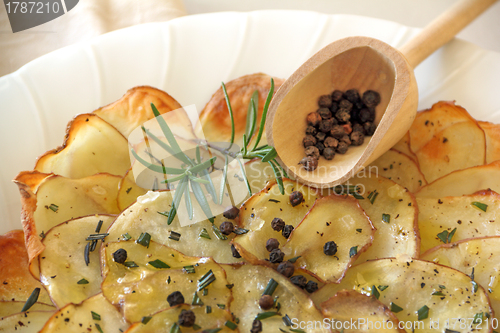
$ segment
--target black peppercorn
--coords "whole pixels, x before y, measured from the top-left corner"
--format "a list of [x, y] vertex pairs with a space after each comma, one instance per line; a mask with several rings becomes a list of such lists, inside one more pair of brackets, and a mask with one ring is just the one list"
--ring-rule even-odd
[[315, 136], [318, 141], [318, 143], [324, 141], [327, 135], [326, 133], [322, 132], [318, 132]]
[[373, 109], [363, 108], [359, 111], [358, 118], [361, 123], [369, 122], [373, 122], [375, 118], [375, 110]]
[[305, 155], [308, 156], [315, 157], [313, 158], [319, 159], [320, 155], [319, 149], [315, 146], [310, 146], [306, 148], [305, 149]]
[[317, 148], [321, 156], [321, 153], [322, 155], [325, 148], [324, 144], [322, 142], [318, 142], [315, 147]]
[[345, 109], [340, 109], [336, 112], [335, 116], [338, 121], [342, 123], [345, 123], [349, 121], [351, 117], [350, 112]]
[[318, 284], [315, 282], [311, 280], [309, 281], [308, 281], [305, 287], [305, 289], [308, 293], [312, 293], [318, 290]]
[[359, 145], [363, 144], [364, 140], [364, 134], [360, 132], [352, 132], [350, 136], [351, 142], [351, 144], [355, 146], [359, 146]]
[[340, 142], [344, 142], [345, 143], [349, 146], [351, 143], [351, 141], [348, 135], [344, 135], [340, 140]]
[[233, 244], [231, 244], [232, 257], [233, 256], [235, 258], [241, 258], [241, 256]]
[[327, 108], [331, 107], [332, 103], [332, 99], [331, 95], [323, 95], [319, 97], [318, 102], [318, 106], [322, 107]]
[[312, 112], [310, 113], [309, 113], [306, 119], [308, 124], [311, 126], [317, 126], [322, 119], [318, 112]]
[[335, 150], [331, 148], [325, 148], [323, 152], [323, 157], [328, 160], [332, 160], [335, 156]]
[[295, 228], [291, 225], [285, 225], [285, 226], [282, 231], [282, 235], [286, 238], [288, 239], [290, 236], [290, 235], [294, 229]]
[[183, 296], [181, 292], [180, 291], [176, 291], [172, 293], [167, 297], [167, 302], [168, 302], [170, 307], [180, 304], [183, 304], [185, 301]]
[[126, 261], [127, 257], [127, 252], [125, 249], [121, 248], [119, 249], [113, 253], [113, 260], [118, 263], [122, 264]]
[[380, 102], [381, 98], [380, 99], [380, 94], [372, 90], [368, 90], [363, 93], [362, 99], [364, 103], [367, 107], [373, 107], [377, 106]]
[[303, 158], [299, 162], [298, 164], [303, 165], [304, 169], [308, 171], [313, 171], [317, 168], [318, 164], [318, 159], [312, 156], [307, 156]]
[[303, 140], [303, 144], [306, 149], [309, 146], [313, 146], [317, 143], [317, 139], [314, 136], [310, 135], [306, 135]]
[[348, 135], [352, 132], [352, 130], [351, 123], [349, 123], [342, 125], [343, 128], [345, 133]]
[[270, 252], [275, 249], [278, 249], [280, 244], [278, 240], [274, 238], [271, 238], [267, 240], [266, 244], [266, 248], [268, 252]]
[[193, 311], [189, 310], [182, 310], [178, 318], [178, 324], [181, 326], [187, 327], [191, 327], [194, 325], [196, 317]]
[[357, 89], [350, 89], [345, 92], [345, 96], [347, 100], [354, 104], [355, 104], [360, 101], [360, 97], [359, 93]]
[[226, 221], [221, 224], [219, 228], [222, 234], [226, 235], [230, 235], [234, 230], [234, 226], [232, 222]]
[[364, 129], [362, 125], [358, 123], [354, 123], [352, 126], [352, 131], [354, 132], [358, 131], [356, 132], [364, 132]]
[[322, 132], [326, 133], [330, 131], [335, 124], [336, 126], [336, 121], [334, 118], [330, 118], [332, 119], [323, 120], [319, 123], [319, 127], [318, 128], [320, 132]]
[[303, 194], [299, 191], [294, 191], [290, 194], [289, 198], [291, 205], [294, 207], [302, 203], [303, 199]]
[[337, 102], [341, 101], [344, 96], [344, 94], [343, 92], [339, 90], [335, 90], [334, 92], [333, 90], [331, 97], [332, 95], [332, 100], [336, 102]]
[[337, 246], [335, 242], [333, 241], [329, 241], [324, 244], [324, 246], [323, 250], [324, 254], [331, 256], [335, 255], [337, 252]]
[[286, 261], [281, 263], [280, 263], [277, 268], [278, 273], [282, 274], [283, 275], [288, 278], [292, 276], [294, 272], [294, 266], [290, 261]]
[[282, 262], [284, 257], [284, 253], [279, 249], [275, 249], [270, 252], [270, 262], [273, 263], [280, 263]]
[[285, 222], [280, 218], [274, 218], [271, 223], [271, 225], [272, 229], [276, 231], [280, 231], [284, 228], [285, 224]]
[[336, 148], [338, 145], [339, 141], [336, 139], [332, 137], [329, 137], [325, 139], [324, 144], [325, 148]]
[[345, 133], [344, 128], [340, 125], [335, 125], [337, 126], [333, 126], [332, 131], [331, 129], [330, 134], [333, 138], [340, 139], [345, 135]]
[[308, 126], [306, 129], [306, 135], [310, 135], [315, 136], [317, 133], [318, 132], [316, 128], [312, 126]]
[[307, 279], [302, 275], [297, 275], [292, 277], [291, 276], [290, 280], [292, 283], [302, 289], [304, 289], [307, 283]]
[[364, 130], [365, 135], [370, 136], [372, 136], [374, 133], [376, 129], [376, 125], [373, 123], [367, 122], [363, 124]]
[[262, 322], [260, 320], [256, 319], [254, 319], [254, 321], [252, 323], [252, 327], [250, 331], [250, 333], [261, 333], [263, 329], [262, 328]]
[[272, 296], [268, 295], [262, 295], [260, 299], [259, 300], [259, 305], [263, 310], [267, 310], [273, 307], [274, 303], [274, 300]]
[[319, 113], [323, 120], [324, 120], [332, 118], [332, 114], [329, 108], [321, 108], [316, 111]]
[[239, 215], [239, 210], [237, 207], [233, 206], [229, 206], [224, 210], [223, 215], [225, 218], [233, 220], [234, 219]]
[[340, 154], [345, 154], [347, 151], [349, 146], [346, 142], [340, 141], [336, 149], [336, 152]]
[[348, 112], [352, 111], [353, 105], [349, 100], [345, 99], [344, 99], [340, 101], [338, 105], [339, 106], [339, 110], [342, 109], [346, 110]]
[[330, 109], [332, 116], [336, 113], [338, 109], [339, 109], [338, 104], [337, 102], [333, 102], [331, 107], [330, 108]]

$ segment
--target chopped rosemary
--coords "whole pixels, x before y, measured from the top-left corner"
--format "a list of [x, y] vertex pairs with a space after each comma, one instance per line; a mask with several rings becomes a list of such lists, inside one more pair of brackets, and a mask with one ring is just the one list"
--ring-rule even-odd
[[208, 239], [211, 239], [210, 234], [209, 236], [208, 232], [206, 228], [203, 228], [200, 233], [199, 236], [200, 237]]
[[233, 231], [236, 235], [240, 235], [248, 233], [249, 231], [250, 230], [236, 227]]
[[419, 321], [424, 319], [428, 318], [429, 312], [429, 308], [425, 305], [424, 304], [417, 312]]
[[482, 312], [478, 313], [477, 313], [474, 315], [473, 324], [481, 324], [483, 322], [484, 318], [484, 313]]
[[396, 304], [392, 302], [390, 304], [390, 311], [394, 312], [392, 313], [397, 313], [403, 310], [403, 308], [402, 308]]
[[475, 281], [471, 281], [473, 289], [473, 293], [476, 293], [478, 290], [478, 285]]
[[84, 278], [80, 279], [77, 283], [78, 284], [89, 284], [89, 281]]
[[95, 230], [96, 233], [99, 233], [101, 229], [103, 224], [103, 220], [99, 220]]
[[84, 249], [84, 259], [87, 267], [89, 265], [90, 261], [89, 255], [90, 253], [90, 243], [87, 243]]
[[29, 297], [25, 303], [21, 311], [22, 312], [28, 311], [37, 301], [40, 293], [41, 288], [38, 287], [34, 289]]
[[198, 281], [198, 291], [204, 289], [217, 279], [215, 277], [215, 276], [212, 270], [209, 270], [208, 272], [201, 277]]
[[157, 259], [153, 261], [150, 261], [147, 263], [155, 268], [160, 269], [165, 269], [170, 268], [170, 266], [162, 261], [158, 259]]
[[439, 285], [439, 288], [442, 289], [446, 289], [446, 286], [442, 285]]
[[170, 329], [170, 332], [168, 333], [180, 333], [181, 331], [179, 325], [176, 323], [174, 323]]
[[232, 289], [234, 286], [234, 284], [226, 284], [226, 286], [228, 289]]
[[274, 316], [279, 315], [279, 313], [274, 311], [268, 311], [270, 312], [265, 312], [259, 313], [257, 314], [254, 320], [263, 320]]
[[167, 284], [170, 284], [171, 282], [171, 278], [169, 275], [167, 279]]
[[263, 295], [267, 295], [272, 296], [272, 295], [276, 289], [278, 285], [278, 282], [271, 278], [268, 283], [265, 289], [264, 290]]
[[192, 327], [194, 331], [199, 330], [201, 329], [201, 326], [200, 326], [195, 323], [195, 325], [194, 323]]
[[476, 207], [484, 212], [488, 211], [487, 210], [488, 205], [480, 202], [475, 202], [477, 201], [473, 202], [472, 201], [471, 205]]
[[145, 232], [146, 233], [141, 233], [139, 237], [136, 241], [136, 243], [148, 248], [151, 240], [151, 236], [149, 233]]
[[380, 297], [380, 294], [378, 290], [375, 285], [372, 285], [371, 290], [372, 295], [377, 299], [381, 298]]
[[361, 230], [363, 229], [359, 228], [355, 230], [360, 233], [363, 231]]
[[380, 291], [383, 291], [389, 287], [388, 285], [379, 285], [378, 288]]
[[92, 319], [95, 320], [101, 320], [101, 316], [97, 313], [93, 311], [91, 311]]
[[454, 228], [451, 232], [449, 232], [446, 230], [442, 231], [442, 232], [437, 234], [437, 237], [444, 243], [451, 243], [453, 237], [457, 229], [458, 228]]
[[228, 320], [225, 322], [225, 326], [232, 330], [238, 329], [237, 328], [238, 326], [234, 323]]
[[59, 208], [60, 207], [54, 204], [51, 204], [48, 208], [52, 210], [53, 212], [57, 212]]
[[217, 304], [218, 308], [223, 309], [225, 309], [225, 304]]
[[97, 240], [93, 240], [92, 242], [91, 240], [90, 247], [90, 252], [93, 252], [95, 249], [97, 245]]
[[382, 221], [386, 223], [390, 223], [390, 214], [382, 214]]
[[142, 316], [141, 323], [145, 325], [152, 319], [152, 317], [148, 316], [144, 316], [143, 318]]
[[455, 228], [449, 233], [448, 238], [448, 243], [451, 243], [451, 241], [457, 229], [458, 228]]
[[352, 257], [356, 255], [357, 253], [358, 246], [353, 246], [355, 247], [351, 247], [349, 251], [349, 257]]
[[208, 289], [202, 289], [202, 294], [203, 296], [207, 296], [208, 294]]
[[446, 296], [440, 291], [435, 291], [430, 295], [435, 296]]
[[219, 228], [214, 224], [213, 223], [212, 228], [214, 233], [219, 240], [227, 240], [228, 238], [220, 232]]
[[286, 313], [284, 317], [282, 317], [283, 322], [285, 326], [292, 326], [292, 322], [290, 318]]
[[135, 268], [140, 267], [133, 261], [128, 261], [126, 262], [125, 262], [122, 264], [126, 267], [131, 268]]
[[206, 313], [208, 314], [212, 312], [212, 310], [211, 306], [207, 305], [206, 308]]
[[375, 200], [379, 193], [378, 194], [377, 190], [375, 190], [369, 194], [368, 197], [367, 197], [372, 205], [374, 204]]
[[96, 323], [94, 324], [96, 328], [99, 332], [100, 333], [104, 333], [102, 329], [99, 324]]
[[126, 240], [127, 241], [131, 239], [132, 238], [129, 233], [126, 233], [121, 236], [125, 239], [123, 240]]
[[204, 304], [201, 299], [198, 295], [196, 291], [193, 296], [192, 303], [190, 304], [195, 305], [204, 305]]
[[293, 263], [294, 263], [302, 256], [297, 256], [295, 257], [294, 257], [290, 259], [287, 260]]
[[109, 233], [101, 233], [99, 234], [90, 234], [86, 239], [86, 241], [101, 240], [103, 240], [107, 235], [108, 237]]
[[171, 239], [175, 241], [179, 241], [181, 236], [181, 234], [174, 231], [170, 231], [169, 239]]
[[183, 268], [184, 272], [189, 273], [187, 274], [191, 274], [195, 273], [195, 269], [193, 265], [187, 265], [189, 266], [184, 266]]
[[276, 203], [280, 203], [280, 201], [275, 199], [269, 199], [268, 201]]

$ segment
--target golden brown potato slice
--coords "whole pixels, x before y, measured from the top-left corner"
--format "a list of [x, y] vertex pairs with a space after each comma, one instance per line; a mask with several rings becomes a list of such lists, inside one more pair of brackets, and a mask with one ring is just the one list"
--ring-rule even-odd
[[408, 131], [401, 139], [391, 148], [409, 156], [418, 166], [418, 161], [416, 156], [411, 149], [410, 139], [410, 135]]
[[[245, 130], [248, 106], [253, 93], [257, 90], [259, 93], [257, 127], [255, 132], [258, 132], [262, 113], [271, 85], [271, 76], [262, 73], [258, 73], [240, 77], [226, 83], [226, 88], [233, 111], [235, 128], [235, 141], [241, 148], [242, 144], [242, 138]], [[195, 132], [199, 138], [204, 138], [211, 142], [229, 142], [231, 134], [231, 121], [222, 88], [219, 88], [212, 97], [200, 114], [200, 120], [196, 127]], [[274, 91], [276, 92], [284, 80], [273, 77], [275, 86]], [[265, 131], [259, 144], [266, 144]]]
[[413, 257], [418, 257], [419, 253], [420, 240], [418, 226], [418, 211], [415, 198], [408, 190], [390, 180], [372, 173], [369, 173], [362, 176], [360, 175], [349, 180], [350, 184], [358, 186], [362, 192], [364, 199], [359, 201], [360, 206], [364, 209], [376, 229], [372, 246], [367, 249], [358, 259], [358, 262], [379, 258], [395, 257], [400, 254], [407, 254]]
[[41, 288], [38, 301], [47, 304], [52, 304], [46, 290], [31, 274], [29, 270], [28, 254], [25, 246], [23, 230], [14, 230], [0, 236], [0, 301], [20, 301], [23, 305], [18, 309], [20, 310], [35, 288]]
[[[220, 329], [218, 333], [224, 333], [235, 332], [224, 324], [233, 321], [231, 314], [226, 310], [215, 307], [210, 308], [210, 312], [208, 314], [206, 306], [195, 306], [184, 304], [182, 304], [156, 313], [152, 315], [150, 320], [145, 324], [141, 322], [133, 324], [125, 333], [146, 333], [150, 332], [161, 333], [169, 333], [177, 327], [181, 329], [182, 333], [187, 333], [200, 332], [206, 329]], [[192, 327], [183, 327], [178, 325], [178, 319], [181, 312], [189, 310], [195, 314], [195, 325]]]
[[[380, 259], [366, 262], [355, 266], [348, 270], [346, 275], [340, 284], [327, 284], [312, 295], [314, 301], [318, 304], [322, 303], [341, 290], [354, 290], [363, 294], [376, 297], [395, 314], [398, 319], [403, 323], [406, 331], [425, 332], [434, 332], [438, 331], [436, 326], [439, 321], [439, 332], [449, 329], [459, 332], [470, 332], [472, 327], [476, 330], [482, 330], [491, 332], [491, 322], [488, 327], [485, 319], [493, 314], [487, 294], [480, 285], [475, 291], [470, 277], [452, 268], [421, 260], [412, 259], [407, 256], [401, 256], [398, 258]], [[480, 323], [472, 323], [474, 318], [483, 317], [484, 321]], [[463, 326], [458, 322], [459, 318], [467, 319]]]
[[486, 145], [484, 131], [474, 122], [468, 121], [452, 125], [435, 134], [431, 140], [421, 148], [415, 152], [418, 158], [420, 168], [427, 181], [431, 182], [453, 171], [485, 164], [486, 150]]
[[51, 317], [44, 326], [40, 333], [65, 332], [93, 332], [97, 333], [106, 332], [124, 332], [129, 326], [118, 310], [110, 303], [106, 299], [101, 293], [96, 295], [85, 300], [79, 304], [69, 304], [62, 308]]
[[440, 244], [453, 242], [464, 239], [487, 236], [500, 235], [500, 226], [498, 223], [497, 213], [500, 208], [500, 195], [491, 191], [483, 191], [472, 195], [467, 195], [456, 197], [445, 197], [440, 199], [428, 198], [417, 198], [419, 210], [419, 226], [421, 234], [421, 251], [423, 252]]
[[337, 291], [337, 293], [329, 299], [321, 304], [322, 312], [325, 317], [331, 319], [330, 326], [337, 332], [365, 332], [367, 333], [375, 331], [380, 332], [407, 332], [399, 327], [399, 321], [389, 308], [383, 304], [374, 297], [364, 295], [353, 290]]
[[419, 167], [414, 160], [407, 155], [396, 150], [392, 149], [384, 154], [368, 166], [368, 169], [372, 174], [375, 173], [391, 180], [402, 186], [407, 188], [410, 192], [414, 193], [427, 183]]
[[470, 239], [464, 239], [452, 244], [443, 244], [429, 250], [423, 254], [421, 258], [423, 259], [454, 268], [466, 274], [471, 275], [474, 268], [474, 280], [486, 289], [497, 319], [499, 318], [500, 312], [500, 287], [499, 283], [500, 275], [498, 261], [500, 254], [500, 236], [489, 237]]
[[[292, 329], [301, 329], [307, 332], [330, 332], [320, 325], [317, 329], [310, 329], [307, 325], [318, 321], [322, 323], [324, 318], [311, 300], [305, 292], [294, 285], [286, 278], [272, 269], [264, 266], [245, 264], [240, 265], [235, 264], [233, 265], [222, 265], [227, 274], [227, 279], [229, 283], [234, 285], [231, 289], [233, 293], [233, 300], [231, 304], [230, 310], [240, 321], [238, 328], [241, 332], [249, 332], [252, 326], [253, 319], [260, 314], [268, 312], [275, 313], [271, 317], [261, 320], [263, 329], [263, 332], [280, 332], [280, 329], [288, 332]], [[259, 306], [259, 300], [267, 287], [271, 279], [277, 283], [277, 287], [271, 295], [276, 298], [276, 305], [272, 308], [268, 310], [262, 310]], [[285, 316], [288, 316], [290, 326], [285, 325]]]
[[26, 179], [37, 178], [42, 179], [35, 171], [31, 173], [21, 173], [15, 180], [21, 193], [22, 211], [21, 215], [30, 262], [43, 251], [44, 247], [41, 242], [43, 235], [51, 228], [65, 221], [78, 217], [94, 214], [118, 214], [117, 198], [118, 184], [121, 177], [108, 174], [99, 174], [79, 179], [71, 179], [60, 176], [52, 175], [45, 177], [41, 183], [36, 187], [36, 192], [32, 191], [30, 186], [26, 185]]
[[70, 178], [81, 178], [93, 175], [97, 173], [108, 173], [122, 176], [130, 166], [130, 159], [128, 149], [127, 139], [115, 128], [94, 114], [82, 114], [77, 116], [69, 123], [63, 145], [46, 153], [39, 158], [35, 166], [35, 170], [44, 173], [52, 173]]
[[[167, 296], [176, 291], [181, 291], [186, 303], [195, 303], [217, 307], [217, 303], [228, 308], [231, 297], [231, 290], [227, 288], [226, 274], [219, 264], [210, 258], [188, 257], [173, 249], [151, 241], [147, 247], [137, 243], [133, 240], [108, 243], [101, 250], [104, 280], [102, 284], [102, 290], [105, 297], [114, 305], [120, 305], [124, 317], [130, 322], [140, 321], [143, 316], [149, 316], [170, 306], [166, 303]], [[113, 253], [121, 248], [127, 252], [127, 263], [134, 263], [131, 268], [129, 264], [118, 264], [113, 259]], [[206, 281], [201, 278], [208, 279], [205, 274], [215, 280], [205, 286], [200, 281]], [[194, 297], [199, 297], [199, 302], [194, 302]], [[203, 289], [207, 289], [208, 293], [204, 295]]]
[[[49, 230], [42, 241], [46, 248], [40, 255], [39, 264], [41, 281], [47, 290], [53, 302], [60, 308], [69, 303], [78, 303], [100, 292], [100, 286], [102, 282], [99, 253], [100, 241], [96, 245], [95, 250], [89, 253], [89, 264], [86, 264], [84, 255], [86, 244], [91, 243], [85, 240], [90, 234], [105, 233], [116, 216], [106, 215], [93, 215], [64, 222]], [[101, 223], [100, 232], [96, 232], [96, 228]]]
[[478, 123], [485, 133], [486, 137], [486, 163], [490, 163], [495, 161], [500, 160], [500, 124], [495, 124], [488, 122], [479, 121]]
[[[299, 266], [307, 270], [322, 281], [337, 282], [341, 280], [345, 272], [360, 255], [370, 247], [375, 230], [370, 220], [354, 198], [347, 196], [330, 195], [317, 200], [311, 209], [300, 223], [294, 230], [282, 248], [286, 259], [301, 256], [295, 263]], [[336, 250], [327, 255], [323, 248], [330, 242], [334, 242]]]
[[416, 197], [439, 198], [449, 196], [455, 196], [472, 194], [481, 190], [490, 189], [499, 193], [500, 191], [500, 161], [496, 161], [489, 164], [455, 171], [436, 180], [423, 187], [416, 193]]
[[[0, 318], [6, 317], [13, 314], [20, 313], [24, 306], [26, 302], [24, 301], [0, 301]], [[37, 311], [54, 311], [55, 313], [56, 308], [52, 305], [47, 304], [39, 302], [36, 302], [29, 310], [30, 312]]]
[[0, 332], [32, 333], [38, 333], [42, 329], [44, 325], [54, 313], [54, 311], [29, 311], [27, 312], [17, 313], [0, 319]]
[[146, 194], [148, 190], [141, 187], [136, 184], [131, 167], [122, 178], [120, 181], [117, 199], [117, 202], [119, 210], [122, 211], [129, 206], [134, 203], [139, 196]]
[[[153, 103], [161, 114], [164, 114], [182, 107], [175, 99], [165, 92], [155, 88], [147, 86], [140, 86], [131, 89], [121, 98], [117, 101], [94, 111], [94, 113], [115, 127], [121, 132], [126, 139], [129, 135], [135, 127], [136, 128], [154, 117], [150, 104]], [[167, 117], [168, 124], [174, 129], [176, 134], [186, 138], [193, 138], [194, 136], [191, 123], [185, 111], [181, 110], [173, 113]]]
[[[286, 225], [291, 225], [295, 228], [304, 217], [319, 196], [316, 190], [300, 184], [288, 179], [283, 179], [284, 189], [284, 196], [280, 193], [278, 184], [274, 181], [270, 181], [264, 189], [255, 194], [242, 205], [240, 209], [240, 227], [250, 231], [245, 234], [236, 236], [232, 242], [242, 256], [247, 260], [253, 263], [261, 263], [266, 264], [265, 259], [269, 258], [269, 253], [266, 249], [265, 245], [269, 238], [276, 238], [282, 246], [287, 240], [281, 233], [272, 229], [271, 223], [274, 218], [280, 218], [284, 221]], [[303, 195], [304, 201], [293, 208], [290, 202], [290, 194], [295, 191], [300, 191]]]

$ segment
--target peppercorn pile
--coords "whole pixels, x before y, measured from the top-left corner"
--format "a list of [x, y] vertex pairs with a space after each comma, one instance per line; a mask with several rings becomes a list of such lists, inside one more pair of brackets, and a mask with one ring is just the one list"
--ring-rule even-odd
[[306, 156], [299, 162], [306, 170], [311, 171], [315, 170], [318, 165], [318, 161], [321, 155], [327, 160], [332, 160], [336, 154], [345, 154], [351, 145], [358, 146], [363, 144], [365, 136], [371, 136], [375, 132], [376, 126], [374, 123], [375, 117], [375, 108], [380, 102], [380, 94], [372, 90], [365, 91], [361, 97], [357, 89], [349, 89], [345, 93], [339, 90], [335, 90], [332, 94], [320, 96], [318, 100], [318, 110], [314, 112], [309, 113], [306, 119], [308, 125], [306, 129], [306, 135], [303, 140], [304, 151]]

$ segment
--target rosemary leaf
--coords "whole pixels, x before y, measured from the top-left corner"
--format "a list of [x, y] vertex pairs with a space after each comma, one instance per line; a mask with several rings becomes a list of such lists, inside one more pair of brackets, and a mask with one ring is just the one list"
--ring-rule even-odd
[[191, 198], [189, 189], [186, 185], [185, 190], [184, 196], [186, 208], [188, 215], [189, 220], [192, 220], [193, 218], [194, 213], [194, 209]]
[[207, 180], [196, 177], [188, 174], [189, 179], [195, 182], [203, 184], [209, 184], [211, 183]]
[[40, 290], [40, 288], [35, 288], [25, 303], [21, 311], [22, 312], [28, 311], [37, 301], [39, 296]]
[[198, 291], [199, 291], [205, 288], [215, 281], [216, 279], [216, 278], [212, 270], [209, 270], [208, 272], [201, 277], [198, 281]]
[[96, 233], [100, 233], [101, 227], [102, 229], [103, 221], [104, 220], [99, 220], [95, 230]]
[[227, 240], [227, 237], [221, 233], [218, 227], [214, 224], [213, 226], [212, 224], [212, 228], [214, 233], [219, 240]]
[[277, 157], [277, 153], [275, 149], [273, 147], [272, 149], [268, 151], [264, 157], [263, 159], [262, 157], [262, 162], [268, 162], [276, 158]]
[[197, 165], [190, 168], [189, 169], [190, 172], [194, 174], [210, 167], [214, 164], [217, 158], [215, 156], [202, 163]]
[[278, 284], [275, 280], [271, 278], [268, 283], [265, 289], [264, 290], [263, 295], [267, 295], [272, 296], [272, 295], [276, 289], [278, 285]]
[[248, 139], [247, 146], [249, 142], [250, 142], [255, 130], [255, 127], [257, 119], [257, 115], [258, 105], [259, 95], [257, 90], [255, 90], [249, 102], [249, 106], [248, 106], [246, 122], [245, 134]]
[[80, 279], [77, 283], [78, 284], [87, 284], [90, 282], [84, 278]]
[[187, 186], [188, 179], [189, 178], [185, 177], [179, 183], [176, 190], [175, 190], [170, 211], [169, 210], [167, 224], [170, 225], [173, 221], [176, 215], [177, 210], [177, 206], [178, 207], [184, 191], [184, 187]]
[[259, 313], [257, 314], [254, 320], [263, 320], [274, 316], [279, 315], [279, 313], [274, 311], [267, 311], [269, 312], [265, 312]]
[[196, 291], [193, 296], [192, 303], [190, 304], [195, 305], [204, 305], [203, 301], [201, 299], [198, 295]]
[[208, 232], [206, 228], [203, 228], [200, 233], [199, 236], [200, 237], [202, 237], [207, 239], [211, 239], [210, 234], [209, 236]]
[[185, 177], [186, 177], [186, 175], [184, 172], [183, 174], [170, 178], [164, 179], [166, 180], [161, 181], [161, 183], [168, 184], [166, 183], [171, 183], [181, 180]]
[[196, 147], [196, 161], [199, 165], [201, 162], [201, 154], [200, 147], [198, 144]]
[[246, 176], [246, 173], [243, 164], [242, 164], [240, 159], [237, 159], [238, 162], [246, 185], [250, 196], [252, 196], [252, 193], [250, 185]]
[[210, 221], [212, 223], [214, 223], [214, 216], [211, 211], [210, 205], [209, 205], [204, 193], [203, 192], [200, 185], [196, 182], [192, 181], [190, 181], [192, 191], [199, 204], [206, 216]]
[[175, 241], [179, 241], [181, 236], [181, 234], [174, 231], [170, 231], [170, 234], [168, 238], [173, 240]]
[[179, 325], [176, 323], [174, 323], [171, 327], [169, 333], [180, 333], [181, 331]]
[[151, 239], [151, 235], [149, 233], [145, 232], [142, 232], [139, 237], [136, 241], [136, 243], [141, 245], [147, 248], [149, 248], [150, 243]]
[[280, 192], [283, 196], [284, 194], [284, 187], [282, 177], [280, 172], [273, 162], [278, 163], [274, 161], [276, 160], [272, 160], [268, 162], [271, 166], [272, 166], [274, 174], [275, 174], [276, 180], [280, 190]]
[[95, 320], [101, 320], [101, 316], [97, 313], [93, 311], [91, 311], [92, 319]]
[[232, 108], [230, 103], [228, 94], [224, 83], [222, 81], [222, 88], [225, 98], [228, 109], [230, 115], [231, 125], [231, 134], [229, 150], [231, 148], [234, 142], [235, 130], [234, 117]]
[[153, 261], [150, 261], [147, 263], [157, 269], [166, 269], [170, 268], [170, 266], [162, 261], [158, 259], [157, 259]]
[[228, 157], [226, 154], [225, 159], [225, 163], [222, 174], [220, 189], [219, 204], [222, 205], [223, 201], [225, 188], [227, 179], [228, 161]]
[[274, 81], [271, 77], [271, 86], [264, 106], [261, 118], [261, 121], [255, 144], [253, 150], [257, 150], [256, 148], [259, 143], [263, 133], [268, 110], [274, 91]]
[[151, 170], [158, 173], [175, 174], [181, 174], [185, 172], [185, 170], [181, 169], [165, 167], [150, 163], [141, 158], [135, 151], [134, 149], [131, 149], [131, 152], [135, 159], [145, 166], [146, 167]]
[[87, 243], [84, 249], [84, 259], [87, 267], [89, 265], [90, 261], [89, 257], [90, 251], [90, 243]]
[[235, 228], [233, 231], [236, 235], [240, 235], [245, 234], [249, 232], [249, 230], [247, 229], [236, 227]]

